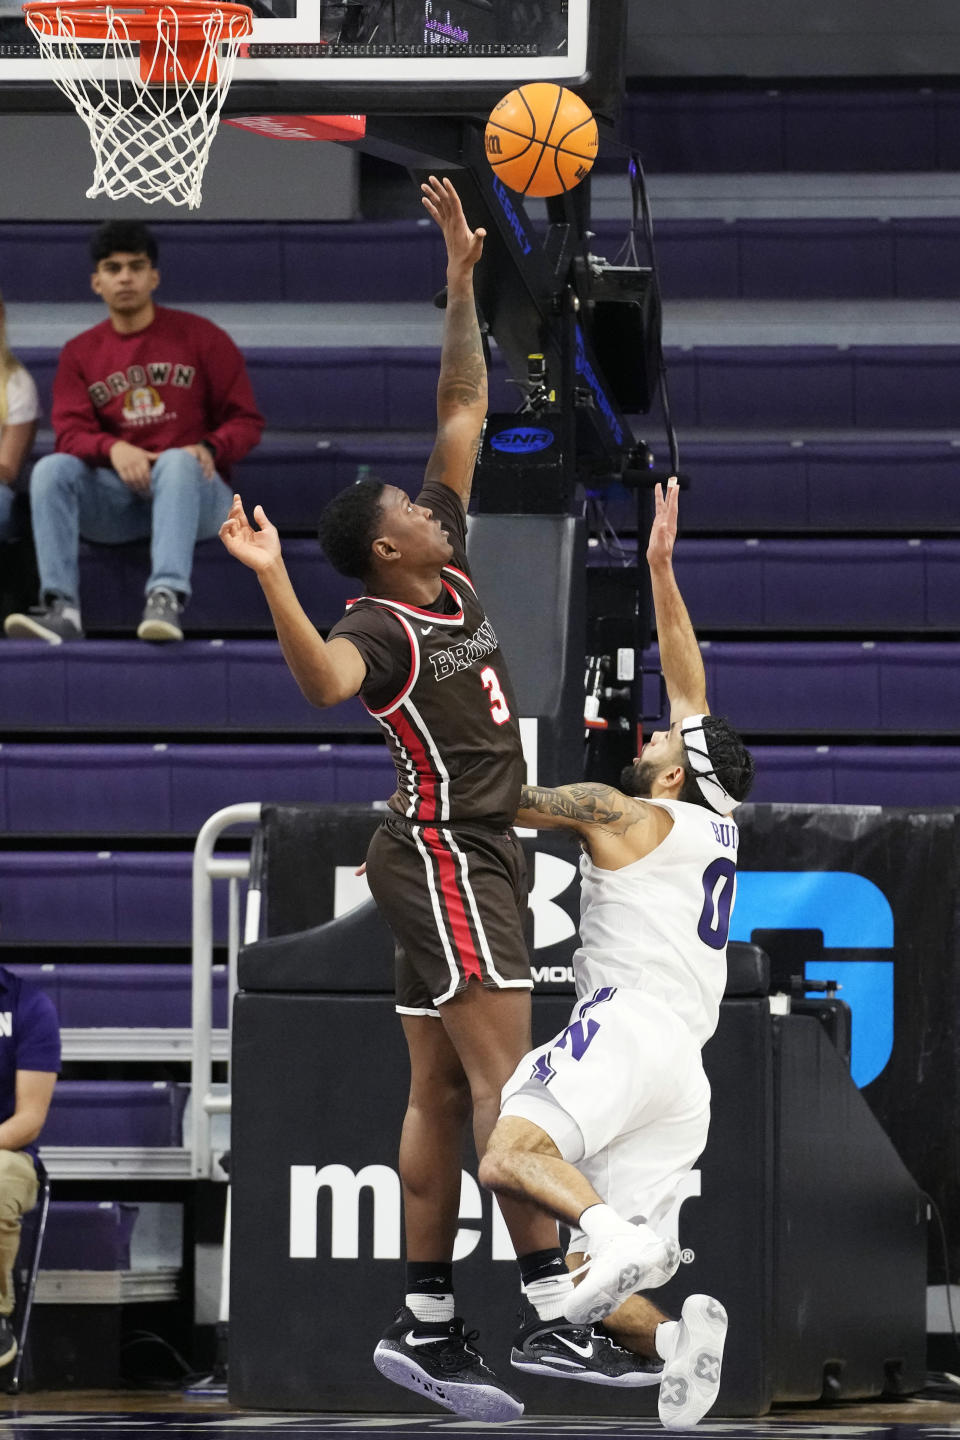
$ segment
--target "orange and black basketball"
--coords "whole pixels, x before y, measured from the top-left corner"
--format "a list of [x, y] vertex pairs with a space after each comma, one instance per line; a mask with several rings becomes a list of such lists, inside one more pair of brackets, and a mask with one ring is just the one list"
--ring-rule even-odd
[[535, 82], [526, 84], [508, 93], [492, 111], [486, 127], [485, 142], [487, 157], [497, 176], [510, 188], [521, 194], [542, 197], [558, 195], [575, 187], [590, 171], [597, 156], [598, 134], [596, 122], [588, 106], [573, 92], [553, 83]]

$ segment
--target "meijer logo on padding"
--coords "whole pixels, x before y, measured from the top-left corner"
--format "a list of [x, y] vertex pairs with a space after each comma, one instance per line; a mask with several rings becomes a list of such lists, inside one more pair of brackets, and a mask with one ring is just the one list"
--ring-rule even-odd
[[[289, 1255], [291, 1259], [356, 1259], [397, 1260], [401, 1255], [401, 1188], [398, 1174], [389, 1166], [369, 1163], [357, 1171], [346, 1165], [333, 1163], [322, 1166], [290, 1165]], [[490, 1260], [509, 1262], [514, 1260], [514, 1251], [498, 1206], [483, 1195], [477, 1182], [469, 1172], [462, 1171], [459, 1222], [453, 1257], [456, 1262], [472, 1254], [486, 1234]], [[659, 1219], [657, 1227], [661, 1234], [678, 1240], [679, 1211], [685, 1200], [701, 1196], [701, 1173], [695, 1170], [680, 1178], [671, 1209]], [[328, 1202], [318, 1205], [321, 1190], [329, 1191]], [[320, 1217], [329, 1215], [328, 1227], [320, 1224]], [[684, 1260], [693, 1259], [692, 1251], [684, 1251]]]
[[490, 443], [492, 448], [501, 452], [530, 454], [544, 450], [554, 443], [554, 434], [550, 430], [528, 427], [514, 427], [499, 432], [492, 437]]

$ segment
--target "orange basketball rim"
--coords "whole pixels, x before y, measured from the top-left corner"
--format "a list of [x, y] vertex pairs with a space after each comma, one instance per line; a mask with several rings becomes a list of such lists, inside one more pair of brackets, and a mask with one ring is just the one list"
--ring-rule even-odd
[[47, 40], [86, 40], [116, 43], [120, 40], [140, 43], [140, 76], [143, 84], [175, 83], [185, 77], [189, 84], [217, 84], [217, 48], [221, 38], [239, 39], [251, 34], [253, 15], [248, 6], [223, 0], [138, 0], [138, 4], [102, 3], [98, 0], [27, 0], [22, 9], [32, 32]]

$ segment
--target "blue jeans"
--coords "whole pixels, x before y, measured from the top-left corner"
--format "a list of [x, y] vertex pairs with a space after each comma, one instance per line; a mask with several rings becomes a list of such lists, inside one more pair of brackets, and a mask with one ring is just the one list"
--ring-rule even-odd
[[75, 456], [59, 453], [44, 457], [33, 468], [30, 484], [31, 509], [42, 599], [52, 593], [76, 604], [79, 600], [78, 538], [108, 544], [151, 538], [151, 571], [144, 590], [164, 586], [188, 598], [195, 541], [215, 536], [229, 511], [233, 495], [218, 475], [206, 481], [199, 462], [183, 449], [172, 449], [161, 453], [152, 466], [149, 494], [133, 492], [111, 468], [90, 466]]
[[12, 487], [0, 481], [0, 543], [16, 538], [13, 519], [14, 491]]

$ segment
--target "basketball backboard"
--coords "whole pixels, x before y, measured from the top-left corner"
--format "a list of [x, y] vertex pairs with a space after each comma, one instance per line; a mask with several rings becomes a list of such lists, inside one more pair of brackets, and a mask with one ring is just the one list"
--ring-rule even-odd
[[[447, 114], [489, 110], [507, 89], [530, 80], [552, 80], [576, 90], [602, 116], [615, 113], [621, 87], [625, 0], [247, 0], [254, 13], [254, 32], [241, 53], [224, 113], [400, 113]], [[43, 112], [66, 108], [22, 18], [20, 0], [0, 0], [0, 110]]]

